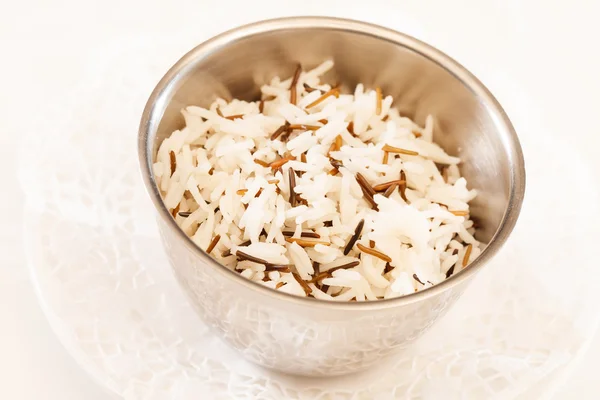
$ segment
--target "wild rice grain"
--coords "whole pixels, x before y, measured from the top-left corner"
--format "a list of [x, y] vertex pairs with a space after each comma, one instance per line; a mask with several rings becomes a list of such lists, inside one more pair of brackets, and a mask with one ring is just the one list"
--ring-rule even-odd
[[265, 265], [265, 271], [269, 272], [274, 271], [282, 272], [287, 273], [291, 272], [291, 271], [289, 266], [282, 265], [278, 265], [269, 264]]
[[303, 85], [304, 89], [308, 92], [306, 93], [310, 93], [316, 90], [322, 92], [318, 89], [310, 87], [307, 83], [304, 83]]
[[241, 260], [246, 260], [254, 262], [265, 265], [270, 263], [265, 260], [251, 255], [246, 253], [239, 250], [236, 251], [236, 256]]
[[[227, 257], [231, 255], [231, 249], [228, 249], [222, 253], [222, 256], [223, 258]], [[249, 240], [246, 241], [241, 243], [237, 246], [243, 247], [247, 246], [251, 244], [251, 241]]]
[[231, 120], [240, 119], [244, 117], [244, 114], [234, 114], [236, 115], [232, 115], [225, 117], [226, 119]]
[[270, 139], [273, 140], [277, 139], [279, 136], [288, 130], [290, 124], [287, 122], [286, 122], [278, 128], [271, 136]]
[[[314, 238], [319, 239], [321, 236], [318, 234], [314, 232], [302, 232], [301, 235], [301, 237], [310, 238]], [[282, 233], [284, 236], [291, 237], [294, 235], [294, 232], [286, 231], [282, 231]]]
[[365, 246], [360, 243], [356, 243], [357, 247], [363, 252], [371, 255], [389, 263], [393, 260], [390, 257], [379, 251]]
[[390, 146], [386, 144], [386, 145], [383, 146], [382, 150], [386, 152], [398, 154], [410, 155], [415, 156], [419, 155], [419, 153], [415, 151], [405, 149], [396, 147]]
[[296, 281], [301, 285], [307, 296], [312, 293], [312, 289], [308, 285], [296, 272], [292, 273], [292, 274]]
[[353, 268], [359, 265], [360, 265], [360, 261], [354, 261], [329, 269], [331, 270], [325, 271], [327, 272], [331, 275], [334, 271], [342, 269], [348, 269]]
[[206, 248], [206, 253], [210, 254], [212, 251], [216, 246], [221, 238], [221, 236], [220, 235], [216, 235], [210, 243], [207, 249]]
[[171, 211], [171, 213], [174, 219], [176, 217], [179, 211], [180, 207], [180, 203], [178, 203], [176, 207]]
[[297, 83], [302, 70], [301, 66], [299, 63], [294, 73], [290, 88], [290, 103], [294, 105], [298, 104], [297, 103]]
[[375, 193], [374, 189], [371, 186], [365, 178], [359, 173], [357, 173], [356, 178], [357, 181], [363, 192], [364, 197], [373, 209], [377, 211], [378, 209], [376, 202], [375, 202], [373, 197]]
[[394, 180], [396, 181], [391, 181], [377, 185], [373, 187], [374, 191], [377, 192], [386, 191], [390, 186], [403, 184], [406, 182], [402, 180]]
[[341, 148], [343, 144], [343, 140], [341, 136], [342, 135], [337, 135], [334, 144], [335, 142], [335, 147], [336, 151], [339, 151]]
[[176, 169], [176, 156], [174, 152], [172, 151], [170, 151], [170, 172], [171, 172], [170, 176], [172, 177]]
[[354, 233], [346, 245], [344, 249], [343, 254], [346, 256], [351, 251], [354, 246], [354, 245], [359, 238], [362, 232], [362, 230], [364, 226], [364, 219], [360, 220], [355, 229]]
[[384, 275], [392, 271], [393, 269], [393, 268], [389, 262], [387, 264], [386, 262], [385, 268], [383, 274], [384, 272]]
[[469, 212], [467, 211], [451, 211], [449, 212], [456, 216], [468, 216], [469, 214]]
[[372, 196], [375, 195], [376, 192], [363, 175], [359, 173], [356, 174], [356, 179], [360, 186]]
[[331, 244], [329, 242], [321, 241], [316, 241], [301, 239], [303, 238], [286, 237], [285, 240], [290, 243], [297, 243], [299, 246], [304, 247], [313, 247], [317, 245], [321, 245], [328, 246]]
[[401, 197], [404, 201], [408, 203], [408, 200], [405, 193], [406, 191], [407, 186], [406, 185], [406, 175], [404, 171], [402, 170], [400, 174], [400, 181], [402, 181], [405, 183], [398, 184], [399, 192]]
[[327, 278], [331, 278], [333, 272], [339, 270], [344, 269], [348, 269], [353, 268], [359, 265], [360, 265], [360, 261], [354, 261], [349, 263], [348, 263], [332, 268], [327, 271], [321, 272], [317, 274], [315, 274], [313, 278], [309, 283], [315, 283], [315, 284]]
[[336, 169], [338, 169], [342, 167], [343, 165], [340, 161], [333, 159], [330, 158], [329, 160], [332, 167]]
[[339, 89], [335, 88], [333, 88], [324, 94], [316, 100], [305, 107], [307, 109], [311, 108], [319, 104], [331, 96], [339, 97]]
[[279, 168], [288, 162], [295, 159], [292, 157], [285, 157], [275, 161], [270, 164], [269, 165], [271, 169], [275, 170]]
[[294, 207], [295, 207], [297, 203], [297, 196], [294, 190], [294, 189], [296, 185], [296, 176], [295, 172], [293, 168], [289, 168], [288, 174], [289, 182], [289, 193], [290, 191], [289, 202], [293, 208]]
[[317, 284], [321, 282], [324, 279], [330, 278], [331, 276], [329, 272], [330, 271], [326, 271], [314, 275], [314, 276], [309, 283]]
[[288, 126], [289, 131], [290, 130], [303, 130], [307, 131], [308, 130], [315, 131], [321, 128], [320, 126], [312, 125], [296, 124], [292, 124]]
[[313, 269], [315, 272], [315, 274], [318, 274], [320, 271], [320, 264], [318, 262], [314, 261], [313, 261], [312, 265]]
[[266, 168], [270, 167], [270, 164], [264, 161], [258, 159], [254, 159], [254, 163], [255, 163], [261, 166]]
[[422, 285], [425, 285], [419, 278], [416, 274], [413, 274], [413, 278], [419, 283]]
[[462, 262], [462, 266], [465, 267], [468, 265], [470, 257], [472, 250], [472, 244], [468, 244], [466, 247], [465, 254]]
[[384, 192], [383, 196], [387, 197], [388, 199], [395, 190], [398, 186], [398, 184], [395, 184], [391, 186]]
[[353, 121], [352, 121], [348, 123], [347, 128], [348, 132], [353, 136], [356, 137], [356, 135], [354, 131], [354, 125]]

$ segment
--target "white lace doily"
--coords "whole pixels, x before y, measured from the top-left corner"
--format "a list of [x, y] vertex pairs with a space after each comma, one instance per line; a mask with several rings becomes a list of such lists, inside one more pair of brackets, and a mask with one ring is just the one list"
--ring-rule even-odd
[[505, 248], [475, 280], [453, 309], [407, 352], [364, 374], [325, 380], [281, 376], [248, 364], [211, 334], [194, 313], [176, 283], [160, 245], [152, 208], [138, 173], [136, 145], [137, 124], [147, 96], [164, 71], [185, 51], [199, 41], [194, 37], [177, 41], [151, 39], [123, 41], [100, 52], [85, 86], [47, 111], [24, 140], [20, 156], [20, 180], [26, 196], [26, 251], [42, 305], [58, 337], [84, 369], [112, 391], [128, 399], [336, 399], [513, 399], [549, 375], [572, 362], [596, 329], [600, 294], [586, 277], [596, 267], [594, 239], [598, 231], [597, 185], [590, 172], [591, 168], [571, 142], [536, 123], [536, 115], [521, 92], [516, 100], [523, 113], [512, 116], [524, 146], [528, 178], [526, 199], [520, 221]]

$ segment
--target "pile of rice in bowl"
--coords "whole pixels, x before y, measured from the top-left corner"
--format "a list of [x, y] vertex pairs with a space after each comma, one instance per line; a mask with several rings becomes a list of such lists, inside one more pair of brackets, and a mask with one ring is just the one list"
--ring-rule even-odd
[[469, 203], [477, 194], [459, 174], [458, 158], [450, 156], [432, 141], [433, 119], [430, 115], [422, 128], [392, 108], [392, 96], [383, 97], [380, 89], [368, 90], [360, 83], [352, 94], [341, 94], [339, 88], [320, 82], [320, 76], [333, 67], [333, 62], [327, 61], [309, 72], [303, 72], [299, 66], [293, 77], [282, 81], [278, 76], [261, 88], [262, 100], [255, 102], [217, 100], [207, 109], [191, 105], [182, 111], [187, 126], [175, 132], [161, 144], [153, 170], [165, 204], [183, 231], [200, 247], [220, 263], [247, 278], [279, 291], [331, 301], [363, 301], [398, 297], [431, 287], [464, 268], [481, 253], [480, 244], [474, 237], [474, 225], [469, 216]]

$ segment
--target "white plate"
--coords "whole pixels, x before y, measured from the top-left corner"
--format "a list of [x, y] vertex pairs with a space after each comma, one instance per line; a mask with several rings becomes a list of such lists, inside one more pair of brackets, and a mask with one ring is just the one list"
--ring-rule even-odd
[[512, 116], [521, 134], [527, 164], [528, 184], [523, 213], [511, 239], [491, 264], [480, 274], [454, 308], [412, 348], [372, 371], [356, 376], [324, 380], [283, 376], [249, 365], [211, 334], [194, 314], [172, 276], [158, 238], [152, 207], [138, 176], [136, 145], [137, 123], [147, 95], [169, 65], [195, 42], [189, 35], [182, 38], [126, 40], [102, 50], [86, 86], [45, 113], [24, 142], [20, 156], [20, 180], [27, 199], [25, 237], [29, 263], [42, 305], [57, 335], [81, 366], [110, 390], [129, 399], [255, 398], [274, 399], [360, 399], [515, 398], [573, 361], [595, 331], [599, 317], [595, 308], [600, 296], [588, 278], [596, 267], [593, 237], [597, 230], [597, 185], [584, 158], [570, 142], [538, 124], [539, 119], [522, 92], [511, 106], [522, 111]]

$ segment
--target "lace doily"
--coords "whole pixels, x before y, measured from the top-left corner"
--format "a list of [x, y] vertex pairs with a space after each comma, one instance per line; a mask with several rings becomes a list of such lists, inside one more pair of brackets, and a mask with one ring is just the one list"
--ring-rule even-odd
[[499, 255], [482, 271], [448, 314], [409, 349], [394, 359], [363, 374], [324, 380], [284, 376], [250, 365], [211, 334], [194, 313], [174, 279], [159, 241], [152, 205], [146, 195], [138, 171], [136, 147], [137, 124], [147, 96], [164, 71], [198, 39], [189, 37], [178, 41], [151, 39], [124, 41], [100, 52], [85, 86], [47, 111], [26, 137], [20, 153], [20, 181], [26, 196], [26, 251], [42, 305], [59, 338], [84, 369], [112, 391], [128, 399], [393, 399], [463, 399], [516, 398], [551, 373], [573, 361], [596, 329], [599, 318], [596, 307], [600, 294], [586, 277], [596, 268], [593, 239], [598, 230], [596, 182], [589, 166], [572, 143], [537, 124], [536, 116], [522, 93], [517, 100], [521, 113], [512, 117], [521, 136], [527, 165], [528, 185], [522, 216], [511, 238]]

